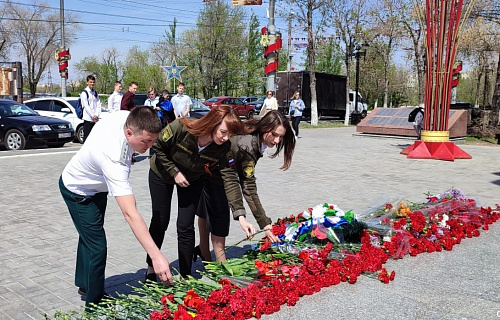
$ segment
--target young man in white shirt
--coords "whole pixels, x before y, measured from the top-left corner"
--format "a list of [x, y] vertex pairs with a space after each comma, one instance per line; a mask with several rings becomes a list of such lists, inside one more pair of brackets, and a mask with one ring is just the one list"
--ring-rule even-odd
[[122, 84], [120, 81], [116, 81], [114, 85], [114, 92], [109, 96], [108, 101], [108, 111], [112, 112], [119, 111], [121, 105], [121, 101], [123, 94], [121, 93], [122, 89]]
[[101, 103], [97, 91], [94, 90], [95, 82], [95, 78], [93, 75], [89, 75], [86, 80], [87, 86], [80, 94], [80, 98], [81, 104], [83, 108], [83, 115], [82, 119], [84, 120], [83, 129], [83, 141], [85, 141], [92, 130], [94, 126], [99, 120], [100, 115], [101, 111]]
[[78, 292], [86, 297], [86, 306], [89, 307], [91, 303], [99, 303], [105, 294], [104, 288], [107, 242], [103, 225], [108, 193], [115, 198], [130, 228], [147, 253], [153, 258], [153, 267], [160, 280], [166, 283], [173, 283], [168, 261], [155, 244], [143, 219], [137, 209], [136, 202], [129, 179], [133, 151], [144, 153], [156, 140], [162, 127], [155, 110], [151, 108], [136, 108], [131, 111], [118, 111], [111, 114], [96, 125], [86, 142], [65, 167], [59, 180], [59, 188], [79, 235], [75, 276], [75, 285], [79, 287]]
[[156, 88], [150, 86], [147, 92], [147, 98], [144, 103], [144, 106], [147, 106], [152, 108], [155, 109], [157, 104], [158, 104], [159, 100], [158, 94]]
[[189, 116], [191, 101], [190, 97], [184, 94], [185, 88], [185, 84], [181, 82], [180, 82], [177, 87], [177, 93], [171, 100], [176, 118], [184, 118], [189, 117]]

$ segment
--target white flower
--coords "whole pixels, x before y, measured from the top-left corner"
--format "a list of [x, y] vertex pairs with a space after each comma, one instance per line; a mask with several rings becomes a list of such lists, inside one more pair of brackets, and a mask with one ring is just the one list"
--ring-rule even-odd
[[312, 208], [312, 217], [313, 219], [318, 218], [324, 217], [325, 211], [326, 213], [327, 208], [322, 205], [318, 205]]
[[443, 218], [442, 219], [439, 223], [439, 226], [445, 228], [443, 227], [448, 227], [446, 223], [449, 220], [449, 216], [447, 214], [443, 214]]

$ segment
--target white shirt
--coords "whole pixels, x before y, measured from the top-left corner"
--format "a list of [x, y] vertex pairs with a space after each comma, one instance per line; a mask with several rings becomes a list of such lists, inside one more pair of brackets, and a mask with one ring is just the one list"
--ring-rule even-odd
[[85, 143], [80, 149], [72, 158], [63, 170], [62, 177], [63, 182], [67, 189], [74, 193], [81, 195], [93, 195], [100, 192], [108, 192], [113, 196], [120, 196], [134, 194], [129, 179], [133, 151], [126, 139], [124, 131], [124, 127], [129, 111], [121, 110], [112, 113], [108, 116], [97, 122], [87, 139]]
[[[191, 106], [191, 101], [190, 97], [184, 94], [182, 95], [176, 94], [171, 100], [175, 113], [179, 116], [181, 116], [187, 110], [187, 106]], [[189, 113], [185, 116], [189, 118]]]
[[121, 102], [123, 95], [121, 92], [117, 92], [115, 91], [109, 96], [108, 101], [108, 109], [110, 112], [119, 111], [121, 106]]
[[156, 107], [156, 106], [159, 101], [159, 97], [155, 97], [153, 100], [149, 99], [149, 98], [145, 100], [144, 105], [144, 106], [148, 106], [153, 108]]
[[423, 120], [423, 112], [418, 112], [413, 123], [413, 125], [414, 125], [418, 126], [422, 124]]
[[88, 95], [82, 91], [80, 97], [81, 103], [84, 109], [83, 112], [83, 120], [89, 121], [93, 121], [93, 116], [95, 115], [99, 117], [101, 113], [101, 103], [98, 94], [96, 98], [96, 91], [90, 90], [88, 86], [83, 91], [87, 91]]
[[269, 110], [277, 110], [278, 108], [277, 99], [274, 97], [270, 97], [272, 98], [267, 98], [264, 100], [262, 108], [265, 108]]

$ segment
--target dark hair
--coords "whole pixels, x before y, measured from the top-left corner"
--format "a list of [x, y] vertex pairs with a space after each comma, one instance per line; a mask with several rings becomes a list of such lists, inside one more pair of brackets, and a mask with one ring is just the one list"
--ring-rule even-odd
[[270, 155], [270, 158], [276, 158], [284, 148], [284, 163], [280, 169], [286, 170], [290, 167], [296, 142], [295, 137], [289, 122], [283, 114], [276, 110], [272, 110], [259, 120], [252, 119], [244, 122], [244, 126], [245, 134], [258, 134], [261, 141], [264, 134], [273, 131], [277, 126], [282, 125], [285, 129], [285, 134], [280, 142], [276, 146], [276, 151]]
[[86, 79], [87, 83], [90, 79], [91, 80], [95, 81], [95, 77], [92, 75], [88, 75]]
[[146, 131], [150, 133], [155, 134], [159, 133], [162, 129], [161, 122], [155, 110], [151, 108], [145, 107], [137, 107], [131, 110], [126, 120], [125, 127], [131, 129], [134, 134], [139, 134], [143, 132], [141, 131]]
[[139, 86], [138, 85], [138, 83], [134, 81], [132, 81], [131, 83], [130, 81], [129, 87], [133, 85]]
[[119, 81], [115, 81], [114, 86], [118, 85], [119, 83], [120, 85], [123, 84]]
[[208, 135], [212, 135], [218, 125], [220, 125], [225, 119], [228, 130], [231, 134], [240, 134], [243, 129], [243, 125], [239, 117], [235, 112], [233, 108], [223, 105], [213, 107], [206, 115], [199, 119], [189, 119], [183, 118], [179, 119], [180, 123], [187, 128], [188, 132], [198, 137]]
[[185, 83], [181, 82], [179, 82], [177, 86], [177, 87], [182, 86], [186, 87], [185, 86]]

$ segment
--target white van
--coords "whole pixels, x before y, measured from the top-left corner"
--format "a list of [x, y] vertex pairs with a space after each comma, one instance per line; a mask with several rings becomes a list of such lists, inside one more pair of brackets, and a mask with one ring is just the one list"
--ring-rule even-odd
[[357, 110], [356, 110], [355, 105], [355, 96], [356, 92], [352, 90], [349, 90], [350, 112], [353, 113], [353, 112], [357, 111], [361, 113], [362, 114], [362, 118], [366, 117], [367, 113], [368, 106], [366, 102], [361, 95], [362, 94], [358, 92], [358, 98], [357, 103], [358, 101], [358, 106]]
[[[41, 97], [28, 100], [23, 103], [30, 107], [41, 115], [51, 117], [62, 119], [70, 122], [75, 132], [75, 138], [81, 143], [83, 143], [83, 120], [77, 117], [75, 111], [75, 107], [79, 98], [77, 97]], [[105, 117], [108, 113], [108, 109], [102, 108], [101, 113], [101, 117]]]

